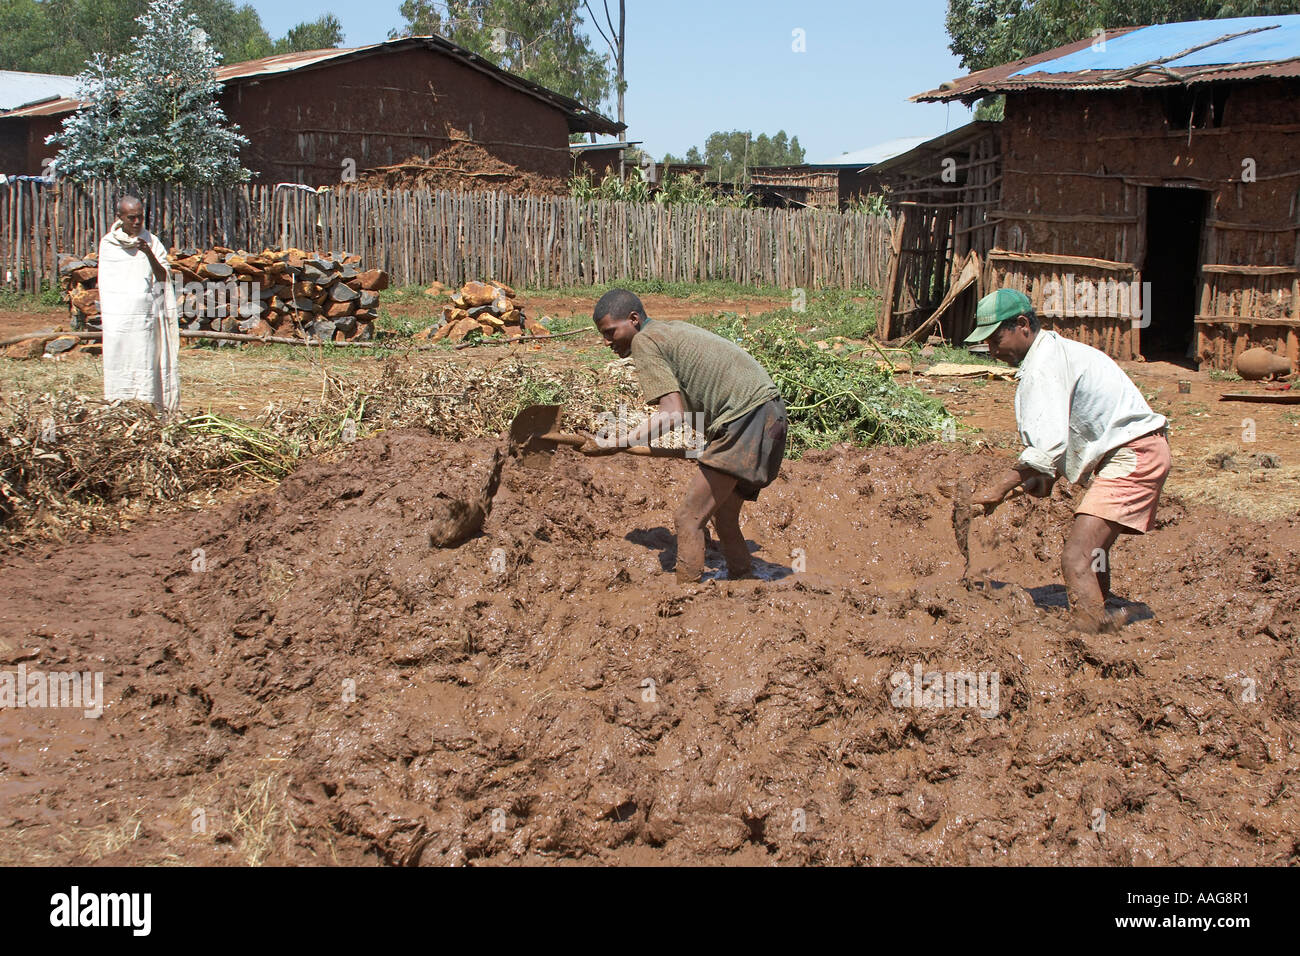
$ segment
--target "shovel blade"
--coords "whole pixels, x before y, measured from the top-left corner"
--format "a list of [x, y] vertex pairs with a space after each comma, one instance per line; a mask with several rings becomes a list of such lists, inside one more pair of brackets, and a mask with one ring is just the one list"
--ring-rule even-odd
[[966, 481], [958, 480], [952, 484], [952, 523], [958, 548], [964, 560], [963, 580], [969, 576], [970, 566], [969, 535], [974, 510], [971, 502], [972, 488]]
[[509, 440], [523, 466], [536, 470], [545, 470], [549, 468], [556, 443], [541, 436], [558, 431], [563, 417], [564, 405], [531, 405], [518, 412], [510, 427]]

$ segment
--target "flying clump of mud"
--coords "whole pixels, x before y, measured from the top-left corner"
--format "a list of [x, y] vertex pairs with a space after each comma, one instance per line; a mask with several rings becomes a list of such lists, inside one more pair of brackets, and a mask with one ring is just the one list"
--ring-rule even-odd
[[[672, 512], [692, 472], [690, 463], [598, 458], [559, 449], [548, 472], [525, 471], [486, 443], [447, 444], [412, 429], [356, 443], [343, 461], [310, 461], [273, 491], [208, 514], [22, 560], [12, 571], [19, 613], [50, 622], [40, 660], [103, 658], [109, 702], [93, 750], [52, 754], [49, 774], [0, 795], [0, 815], [49, 847], [59, 828], [153, 820], [109, 861], [244, 862], [259, 838], [267, 863], [530, 863], [560, 857], [609, 862], [1288, 864], [1296, 862], [1297, 633], [1300, 563], [1295, 519], [1263, 529], [1166, 501], [1155, 532], [1117, 545], [1113, 581], [1133, 622], [1114, 633], [1084, 636], [1069, 630], [1058, 561], [1071, 500], [1014, 500], [970, 525], [970, 581], [954, 537], [951, 502], [933, 489], [940, 475], [977, 486], [1000, 466], [997, 457], [943, 447], [816, 451], [788, 465], [742, 520], [761, 580], [674, 585]], [[448, 537], [437, 532], [452, 498], [478, 513]], [[90, 588], [51, 592], [48, 581], [85, 579], [91, 567], [112, 568]], [[199, 805], [223, 822], [197, 837], [187, 821]], [[243, 825], [257, 806], [263, 838]], [[119, 800], [97, 821], [83, 809]], [[28, 726], [29, 742], [60, 726]], [[136, 795], [123, 806], [120, 780]]]
[[497, 449], [493, 454], [486, 478], [479, 493], [471, 499], [460, 498], [439, 491], [431, 503], [428, 516], [430, 545], [439, 548], [456, 547], [481, 531], [484, 522], [491, 511], [492, 502], [499, 486], [501, 473], [506, 457], [502, 449]]

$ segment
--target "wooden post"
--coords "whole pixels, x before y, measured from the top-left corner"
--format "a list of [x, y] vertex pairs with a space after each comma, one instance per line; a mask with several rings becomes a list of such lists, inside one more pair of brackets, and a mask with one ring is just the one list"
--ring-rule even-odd
[[900, 211], [894, 226], [890, 247], [890, 260], [883, 292], [881, 316], [878, 325], [878, 338], [887, 341], [891, 336], [894, 303], [896, 298], [896, 285], [899, 277], [902, 240], [909, 204], [905, 203], [900, 205]]

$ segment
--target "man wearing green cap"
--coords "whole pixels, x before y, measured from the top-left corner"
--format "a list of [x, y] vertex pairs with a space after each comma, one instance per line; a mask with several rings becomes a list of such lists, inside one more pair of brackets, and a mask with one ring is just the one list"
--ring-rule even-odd
[[1071, 607], [1080, 623], [1095, 629], [1106, 621], [1104, 607], [1110, 584], [1110, 549], [1121, 533], [1144, 533], [1152, 527], [1160, 492], [1171, 466], [1165, 418], [1153, 412], [1132, 381], [1109, 356], [1089, 346], [1043, 330], [1028, 298], [1021, 292], [1003, 288], [984, 297], [977, 306], [977, 326], [965, 343], [987, 341], [992, 356], [1017, 368], [1016, 419], [1024, 450], [1015, 464], [973, 500], [990, 512], [1018, 485], [1037, 497], [1048, 497], [1059, 475], [1086, 487], [1062, 553], [1062, 571]]

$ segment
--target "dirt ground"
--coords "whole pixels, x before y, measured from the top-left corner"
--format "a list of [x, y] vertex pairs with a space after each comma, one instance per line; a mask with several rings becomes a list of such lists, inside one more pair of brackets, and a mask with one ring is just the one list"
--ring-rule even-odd
[[[745, 315], [755, 315], [788, 305], [789, 297], [784, 295], [774, 298], [729, 297], [703, 300], [695, 300], [654, 294], [640, 296], [648, 315], [653, 319], [688, 319], [697, 314], [725, 311]], [[592, 297], [529, 295], [527, 301], [529, 314], [537, 316], [548, 315], [581, 318], [589, 322], [597, 299]]]
[[[100, 539], [8, 559], [0, 635], [5, 669], [103, 671], [105, 710], [98, 720], [68, 709], [0, 710], [0, 854], [11, 863], [525, 863], [556, 859], [638, 863], [991, 863], [1280, 864], [1297, 862], [1299, 531], [1295, 517], [1265, 527], [1167, 501], [1155, 532], [1116, 547], [1115, 587], [1135, 621], [1114, 635], [1083, 636], [1068, 630], [1056, 566], [1070, 503], [1063, 490], [1048, 505], [1012, 502], [973, 531], [974, 586], [963, 586], [946, 501], [932, 493], [937, 476], [987, 477], [1001, 458], [950, 446], [817, 452], [789, 465], [744, 522], [763, 579], [678, 589], [671, 581], [671, 514], [690, 465], [581, 457], [565, 449], [544, 474], [509, 465], [483, 534], [456, 549], [430, 549], [427, 522], [438, 493], [466, 494], [484, 479], [491, 443], [451, 445], [405, 430], [358, 443], [345, 460], [309, 462], [273, 492]], [[939, 709], [920, 693], [898, 700], [897, 683], [916, 669], [986, 675], [986, 698]]]
[[[312, 350], [300, 349], [289, 355], [282, 350], [183, 347], [180, 355], [184, 407], [238, 417], [252, 417], [272, 402], [291, 403], [319, 394], [322, 364]], [[57, 361], [0, 359], [0, 399], [17, 389], [39, 393], [68, 389], [92, 395], [102, 391], [102, 362], [97, 356], [72, 353]], [[613, 358], [594, 331], [537, 347], [491, 347], [455, 354], [458, 361], [491, 363], [513, 355], [526, 354], [531, 358], [563, 364], [593, 364]], [[730, 297], [689, 299], [654, 294], [641, 296], [650, 316], [675, 320], [715, 312], [755, 315], [783, 306], [788, 298]], [[0, 309], [0, 339], [37, 331], [69, 327], [66, 307], [43, 307], [26, 310]], [[597, 297], [528, 294], [525, 299], [529, 316], [589, 320]], [[332, 372], [365, 378], [378, 375], [379, 364], [359, 348], [353, 352], [333, 351], [327, 361]], [[395, 320], [432, 320], [446, 299], [418, 299], [385, 303], [385, 309]], [[446, 352], [412, 352], [408, 360], [416, 364], [447, 360]]]
[[[695, 315], [719, 312], [733, 312], [739, 315], [757, 315], [789, 304], [789, 295], [780, 293], [766, 298], [743, 296], [730, 297], [688, 298], [655, 294], [639, 295], [647, 313], [653, 319], [688, 319]], [[520, 297], [528, 315], [539, 320], [546, 316], [589, 322], [597, 300], [596, 296], [568, 296], [545, 293], [523, 293]], [[429, 297], [427, 301], [407, 300], [386, 304], [385, 308], [394, 318], [432, 319], [449, 300], [445, 297]]]
[[[1016, 500], [973, 526], [973, 580], [965, 583], [939, 479], [986, 479], [1014, 453], [1013, 383], [925, 382], [973, 429], [957, 441], [910, 449], [829, 449], [790, 463], [742, 521], [762, 579], [729, 583], [712, 549], [713, 581], [683, 590], [672, 583], [672, 512], [691, 472], [682, 462], [584, 458], [562, 449], [546, 473], [508, 463], [484, 533], [453, 549], [431, 548], [428, 527], [445, 496], [472, 495], [485, 478], [493, 443], [447, 444], [415, 430], [386, 433], [305, 465], [280, 485], [207, 510], [166, 514], [120, 533], [0, 557], [7, 589], [0, 611], [0, 673], [102, 671], [105, 710], [0, 708], [0, 863], [123, 864], [922, 863], [1283, 865], [1300, 862], [1296, 800], [1300, 719], [1300, 501], [1296, 482], [1300, 417], [1285, 407], [1217, 402], [1218, 394], [1243, 387], [1172, 366], [1134, 365], [1128, 370], [1170, 424], [1176, 463], [1156, 530], [1116, 546], [1113, 584], [1132, 622], [1111, 635], [1070, 631], [1057, 566], [1071, 501], [1064, 483], [1050, 503]], [[216, 393], [241, 358], [263, 389], [310, 392], [315, 380], [276, 372], [286, 360], [186, 352], [182, 376]], [[982, 678], [983, 698], [935, 700], [910, 682], [917, 671]], [[95, 377], [89, 357], [40, 367], [41, 382]], [[554, 343], [539, 361], [599, 361], [599, 346]]]
[[[1257, 388], [1250, 383], [1215, 381], [1208, 374], [1165, 363], [1123, 363], [1155, 410], [1169, 418], [1174, 466], [1166, 490], [1207, 505], [1264, 521], [1295, 512], [1300, 498], [1300, 406], [1220, 401], [1221, 394]], [[363, 380], [379, 377], [382, 364], [369, 355], [333, 353], [324, 364], [310, 351], [209, 349], [182, 349], [181, 370], [185, 408], [252, 419], [272, 402], [290, 404], [319, 397], [325, 364], [331, 373]], [[960, 431], [958, 439], [1012, 452], [1018, 451], [1014, 411], [1014, 381], [933, 379], [903, 373], [898, 376], [942, 400], [970, 431]], [[450, 361], [494, 364], [517, 356], [553, 367], [602, 364], [614, 358], [595, 335], [585, 335], [532, 347], [490, 347], [458, 353], [412, 352], [406, 358], [414, 366]], [[17, 389], [40, 393], [68, 389], [94, 395], [102, 388], [102, 361], [96, 356], [75, 355], [58, 362], [0, 360], [0, 398]], [[725, 304], [733, 310], [742, 305], [754, 312], [765, 311], [763, 302]], [[676, 300], [675, 312], [699, 313], [702, 309]], [[1179, 394], [1178, 381], [1191, 381], [1191, 393]], [[684, 317], [664, 308], [663, 317]]]
[[40, 307], [29, 309], [0, 309], [0, 339], [16, 335], [61, 327], [66, 329], [68, 325], [68, 310], [64, 307]]

